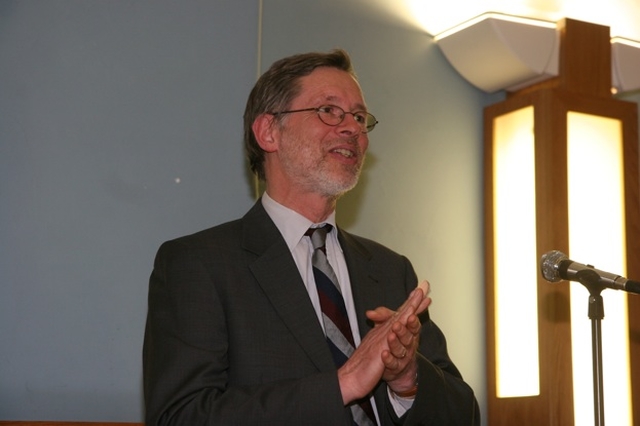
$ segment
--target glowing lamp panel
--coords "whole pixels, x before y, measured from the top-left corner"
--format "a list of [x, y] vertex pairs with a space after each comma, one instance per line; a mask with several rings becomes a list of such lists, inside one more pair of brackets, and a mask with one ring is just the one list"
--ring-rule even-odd
[[[590, 260], [599, 269], [624, 274], [626, 269], [622, 127], [619, 120], [574, 112], [568, 112], [568, 173], [570, 258]], [[603, 295], [605, 316], [602, 323], [604, 410], [606, 424], [619, 426], [632, 425], [628, 333], [628, 318], [626, 294], [620, 291], [604, 290]], [[572, 333], [575, 425], [592, 424], [594, 397], [593, 391], [591, 322], [588, 317], [588, 303], [589, 293], [585, 287], [577, 283], [571, 283]]]
[[501, 398], [539, 395], [539, 378], [536, 240], [534, 136], [533, 131], [534, 107], [527, 107], [496, 118], [494, 122], [493, 162], [494, 226], [494, 264], [495, 278], [496, 393]]

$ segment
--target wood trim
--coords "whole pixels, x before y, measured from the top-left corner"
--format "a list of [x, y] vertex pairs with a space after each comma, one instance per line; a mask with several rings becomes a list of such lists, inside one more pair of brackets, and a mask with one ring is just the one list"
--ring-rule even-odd
[[[627, 247], [627, 276], [636, 280], [640, 279], [640, 239], [636, 236], [640, 235], [640, 184], [639, 159], [638, 107], [637, 103], [630, 103], [626, 110], [626, 116], [623, 122], [624, 155], [625, 169], [624, 173], [625, 179], [625, 188]], [[640, 359], [640, 295], [628, 295], [628, 312], [630, 360], [631, 398], [631, 404], [633, 408], [633, 422], [634, 426], [640, 426], [640, 363], [636, 362]]]
[[612, 81], [611, 74], [611, 48], [609, 27], [565, 18], [560, 24], [560, 38], [559, 67], [560, 87], [568, 91], [592, 95], [597, 97], [610, 98]]
[[501, 103], [485, 108], [485, 163], [485, 256], [487, 348], [488, 416], [491, 426], [532, 425], [566, 426], [573, 423], [573, 400], [572, 385], [569, 290], [569, 286], [553, 286], [538, 276], [538, 318], [540, 373], [540, 395], [530, 397], [496, 398], [495, 333], [495, 303], [493, 259], [493, 226], [492, 159], [494, 118], [528, 106], [534, 106], [535, 145], [536, 149], [537, 249], [538, 257], [552, 249], [568, 250], [568, 231], [566, 176], [566, 114], [559, 106], [561, 102], [554, 90], [541, 90], [512, 97]]
[[[538, 258], [550, 250], [556, 249], [568, 253], [567, 158], [567, 112], [572, 111], [619, 119], [623, 126], [627, 259], [627, 276], [634, 278], [640, 276], [640, 207], [640, 174], [638, 162], [638, 129], [636, 104], [615, 99], [597, 97], [560, 89], [543, 89], [532, 93], [522, 93], [485, 109], [485, 256], [487, 343], [488, 414], [490, 423], [495, 426], [522, 425], [539, 425], [562, 426], [573, 424], [573, 404], [571, 366], [571, 341], [569, 295], [569, 285], [551, 285], [539, 277], [539, 326], [540, 362], [541, 394], [537, 397], [497, 399], [495, 390], [495, 374], [494, 295], [492, 199], [492, 143], [494, 118], [532, 104], [535, 112], [537, 223]], [[631, 294], [628, 298], [630, 360], [640, 359], [640, 298]], [[640, 365], [631, 361], [633, 425], [640, 426]]]
[[[640, 170], [638, 154], [638, 106], [634, 103], [618, 100], [611, 97], [609, 28], [568, 19], [563, 22], [561, 32], [560, 75], [556, 78], [509, 94], [505, 101], [486, 107], [484, 112], [485, 170], [485, 254], [488, 410], [489, 423], [493, 426], [528, 425], [566, 426], [574, 423], [571, 365], [571, 338], [569, 286], [553, 286], [539, 276], [538, 286], [541, 394], [536, 397], [500, 399], [496, 397], [495, 364], [493, 240], [492, 147], [494, 118], [532, 104], [535, 112], [536, 178], [537, 253], [538, 258], [550, 250], [558, 249], [568, 254], [567, 146], [567, 112], [572, 111], [613, 118], [621, 121], [623, 130], [627, 261], [627, 276], [633, 279], [640, 277], [640, 205]], [[629, 348], [630, 352], [633, 420], [634, 426], [640, 426], [640, 364], [632, 361], [640, 359], [640, 296], [629, 295], [628, 300], [629, 314]]]

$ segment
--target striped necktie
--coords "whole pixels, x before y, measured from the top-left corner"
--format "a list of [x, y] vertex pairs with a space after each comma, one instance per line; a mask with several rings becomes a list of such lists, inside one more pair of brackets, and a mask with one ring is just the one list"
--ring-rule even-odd
[[[331, 231], [332, 225], [326, 224], [321, 227], [309, 229], [305, 234], [311, 238], [313, 249], [312, 262], [313, 272], [321, 307], [323, 320], [327, 342], [331, 351], [335, 364], [339, 368], [344, 364], [354, 351], [355, 345], [343, 297], [334, 271], [327, 259], [325, 242], [327, 233]], [[369, 426], [376, 425], [375, 417], [369, 399], [366, 398], [352, 405], [351, 409], [355, 426]]]

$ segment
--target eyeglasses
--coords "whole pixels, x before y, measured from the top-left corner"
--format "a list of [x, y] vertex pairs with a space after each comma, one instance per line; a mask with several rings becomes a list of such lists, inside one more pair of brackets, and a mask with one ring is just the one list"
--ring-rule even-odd
[[372, 114], [364, 111], [346, 112], [340, 107], [333, 105], [322, 105], [324, 106], [303, 109], [274, 112], [270, 114], [275, 116], [292, 113], [311, 111], [315, 111], [322, 122], [330, 126], [336, 126], [343, 122], [346, 114], [351, 114], [360, 126], [363, 133], [367, 133], [373, 130], [378, 122]]

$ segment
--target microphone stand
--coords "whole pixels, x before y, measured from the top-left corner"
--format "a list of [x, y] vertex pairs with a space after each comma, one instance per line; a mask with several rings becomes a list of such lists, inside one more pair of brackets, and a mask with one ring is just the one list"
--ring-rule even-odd
[[602, 338], [601, 321], [604, 317], [604, 308], [603, 299], [601, 293], [606, 287], [601, 284], [599, 275], [593, 270], [587, 269], [577, 273], [577, 279], [587, 288], [590, 294], [588, 301], [588, 315], [591, 320], [592, 336], [593, 385], [594, 397], [594, 422], [595, 426], [604, 426], [604, 405], [603, 382], [602, 351]]

